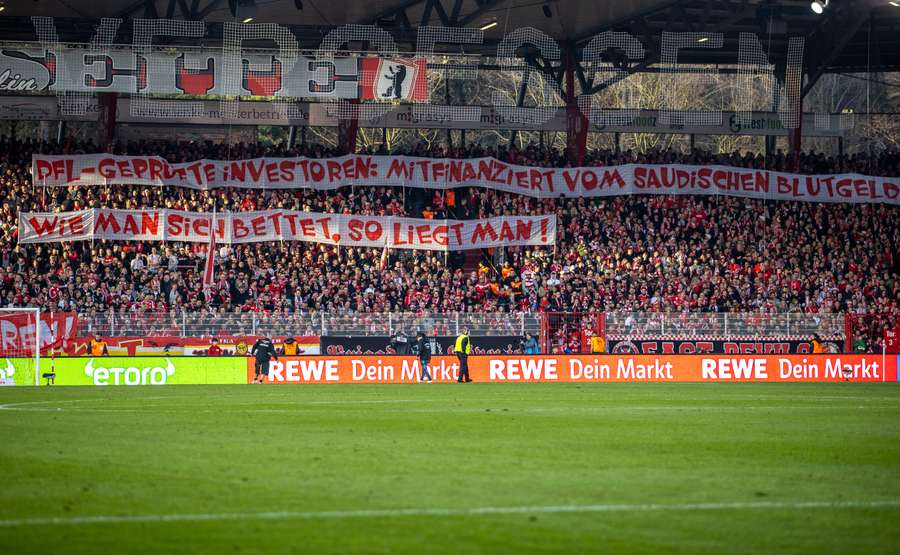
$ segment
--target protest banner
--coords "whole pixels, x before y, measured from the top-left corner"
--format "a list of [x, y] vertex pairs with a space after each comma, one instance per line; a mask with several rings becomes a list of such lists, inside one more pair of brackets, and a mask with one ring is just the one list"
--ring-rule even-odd
[[[300, 241], [346, 246], [443, 251], [453, 251], [501, 246], [531, 246], [554, 245], [556, 237], [556, 216], [509, 216], [464, 221], [299, 212], [290, 210], [268, 210], [266, 211], [221, 213], [215, 216], [215, 230], [217, 242], [232, 244], [272, 241]], [[89, 209], [80, 211], [53, 213], [38, 213], [24, 212], [19, 215], [19, 242], [24, 244], [99, 239], [129, 241], [157, 241], [208, 242], [213, 219], [212, 214], [163, 209], [131, 210], [109, 209]]]
[[759, 199], [827, 202], [900, 204], [900, 178], [873, 177], [856, 174], [805, 175], [734, 167], [673, 164], [658, 165], [638, 164], [604, 167], [548, 168], [515, 165], [492, 158], [446, 159], [380, 155], [350, 155], [326, 159], [290, 158], [260, 158], [245, 160], [200, 160], [182, 163], [170, 163], [162, 158], [150, 156], [119, 156], [103, 154], [49, 156], [35, 154], [32, 159], [32, 174], [35, 185], [52, 187], [75, 185], [133, 185], [186, 187], [203, 190], [226, 187], [239, 188], [331, 190], [347, 186], [389, 186], [443, 190], [467, 186], [477, 186], [540, 198], [579, 197], [601, 197], [632, 194], [725, 195]]

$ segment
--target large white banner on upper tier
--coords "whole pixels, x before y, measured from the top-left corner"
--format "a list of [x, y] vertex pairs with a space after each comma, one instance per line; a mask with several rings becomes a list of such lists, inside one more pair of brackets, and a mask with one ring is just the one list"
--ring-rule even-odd
[[720, 166], [656, 165], [635, 164], [609, 167], [545, 168], [513, 165], [493, 158], [445, 159], [392, 156], [351, 155], [327, 159], [289, 158], [261, 158], [242, 160], [200, 160], [182, 163], [170, 163], [159, 157], [92, 154], [88, 155], [33, 156], [32, 171], [34, 183], [41, 186], [98, 185], [124, 185], [173, 186], [210, 190], [219, 187], [328, 190], [348, 186], [397, 186], [433, 189], [447, 189], [464, 186], [478, 186], [543, 198], [566, 197], [597, 197], [630, 194], [718, 194], [763, 199], [828, 202], [900, 204], [900, 179], [848, 174], [807, 175]]
[[79, 211], [55, 213], [19, 213], [19, 243], [39, 243], [99, 239], [114, 240], [200, 242], [210, 242], [210, 229], [215, 229], [217, 243], [233, 244], [272, 241], [297, 241], [321, 243], [339, 246], [374, 247], [442, 251], [452, 251], [503, 246], [541, 246], [556, 244], [556, 216], [508, 216], [466, 221], [316, 213], [282, 210], [212, 214], [162, 209], [130, 210], [108, 209], [88, 209]]

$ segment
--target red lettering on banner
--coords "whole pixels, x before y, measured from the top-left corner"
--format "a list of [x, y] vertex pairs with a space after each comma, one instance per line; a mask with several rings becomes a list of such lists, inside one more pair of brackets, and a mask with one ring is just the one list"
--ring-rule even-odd
[[885, 182], [883, 186], [884, 188], [885, 197], [892, 200], [896, 200], [900, 195], [900, 186], [892, 182]]
[[143, 179], [148, 167], [148, 163], [146, 159], [140, 158], [135, 158], [132, 165], [135, 176], [141, 179]]
[[458, 246], [462, 246], [463, 244], [462, 232], [464, 225], [463, 223], [450, 224], [449, 229], [455, 239], [454, 245]]
[[403, 160], [397, 159], [392, 159], [388, 169], [387, 178], [398, 177], [408, 180], [411, 178], [411, 169]]
[[38, 238], [50, 236], [63, 239], [82, 234], [85, 230], [85, 223], [82, 214], [75, 213], [75, 214], [55, 216], [45, 216], [31, 215], [25, 219]]
[[170, 240], [171, 239], [176, 239], [182, 236], [181, 226], [183, 222], [183, 218], [178, 214], [167, 214], [167, 223], [166, 232]]
[[417, 245], [430, 245], [433, 241], [431, 225], [427, 224], [416, 226], [416, 238], [418, 242]]
[[133, 235], [138, 235], [139, 233], [138, 225], [133, 214], [126, 214], [124, 228], [123, 227], [124, 232]]
[[341, 178], [341, 166], [338, 162], [331, 160], [327, 160], [326, 164], [328, 172], [328, 178], [329, 182], [334, 183], [340, 182]]
[[154, 158], [149, 160], [149, 167], [150, 179], [155, 182], [162, 182], [163, 178], [164, 169], [164, 165], [162, 161]]
[[281, 238], [281, 227], [280, 223], [281, 213], [279, 212], [275, 212], [263, 217], [268, 218], [271, 222], [274, 230], [275, 238]]
[[562, 172], [566, 185], [570, 192], [575, 192], [580, 174], [580, 170], [565, 170], [565, 168]]
[[265, 165], [266, 175], [269, 182], [279, 182], [278, 165], [274, 162], [272, 163], [268, 163]]
[[401, 225], [403, 225], [399, 223], [395, 223], [393, 227], [393, 233], [392, 246], [399, 246], [412, 244], [412, 239], [410, 235], [405, 242], [402, 240], [402, 236]]
[[60, 230], [63, 234], [64, 232], [65, 225], [68, 225], [72, 235], [79, 235], [83, 233], [85, 229], [85, 225], [83, 219], [81, 215], [76, 215], [64, 220], [64, 224], [62, 225]]
[[366, 238], [370, 241], [376, 241], [380, 240], [383, 234], [383, 230], [382, 226], [378, 221], [374, 220], [370, 220], [365, 223], [365, 234]]
[[297, 215], [290, 213], [285, 213], [283, 216], [288, 222], [290, 229], [290, 237], [292, 238], [296, 236], [297, 232]]
[[294, 163], [292, 161], [284, 160], [279, 163], [279, 167], [281, 174], [281, 179], [286, 182], [293, 182], [295, 179]]
[[325, 168], [320, 162], [316, 161], [312, 161], [309, 165], [310, 173], [313, 181], [317, 182], [321, 182], [325, 174]]
[[[137, 211], [108, 209], [99, 209], [92, 212], [77, 212], [47, 215], [23, 213], [23, 225], [31, 228], [21, 239], [23, 243], [34, 242], [49, 236], [60, 241], [76, 233], [80, 238], [170, 240], [196, 242], [206, 240], [213, 231], [220, 238], [239, 243], [257, 240], [296, 240], [340, 243], [343, 233], [348, 237], [344, 245], [388, 245], [403, 248], [433, 249], [439, 247], [475, 248], [500, 242], [525, 245], [552, 244], [554, 240], [550, 217], [506, 217], [493, 220], [479, 220], [471, 222], [418, 220], [380, 216], [356, 217], [345, 215], [318, 215], [292, 211], [272, 210], [249, 213], [225, 213], [216, 217], [214, 230], [211, 214], [156, 210]], [[82, 237], [89, 213], [95, 215], [88, 237]], [[226, 237], [230, 220], [233, 232], [231, 238]], [[164, 232], [160, 228], [161, 214], [164, 220]], [[471, 235], [464, 238], [465, 229], [471, 229]]]
[[204, 164], [203, 168], [205, 179], [206, 184], [214, 183], [216, 179], [215, 170], [215, 166], [212, 164]]
[[265, 161], [263, 160], [255, 161], [257, 160], [251, 160], [247, 162], [247, 169], [253, 182], [259, 182], [263, 172], [264, 166]]
[[[329, 230], [330, 218], [322, 218], [319, 220], [319, 224], [326, 239], [331, 240], [332, 236]], [[335, 239], [336, 240], [340, 239], [338, 235]]]
[[252, 225], [254, 235], [258, 237], [265, 236], [267, 233], [267, 228], [265, 224], [266, 216], [257, 216], [251, 220], [251, 227]]
[[352, 219], [347, 222], [348, 234], [351, 241], [359, 241], [362, 237], [362, 230], [363, 226], [363, 222], [357, 219]]
[[203, 238], [209, 237], [210, 227], [210, 220], [206, 218], [197, 218], [191, 221], [193, 226], [189, 229], [192, 229], [194, 235]]
[[[802, 175], [717, 166], [692, 166], [675, 164], [546, 169], [513, 165], [491, 158], [471, 160], [436, 159], [415, 159], [399, 156], [349, 156], [325, 160], [265, 158], [229, 161], [202, 160], [170, 164], [156, 157], [131, 157], [94, 154], [54, 157], [32, 156], [34, 181], [45, 186], [63, 186], [73, 182], [104, 185], [144, 183], [205, 189], [220, 187], [269, 187], [286, 189], [310, 187], [322, 190], [351, 185], [380, 185], [434, 188], [433, 184], [480, 186], [542, 197], [556, 197], [562, 194], [590, 197], [651, 190], [683, 194], [702, 194], [717, 191], [728, 195], [767, 198], [775, 192], [776, 198], [815, 201], [883, 202], [897, 205], [900, 198], [900, 184], [887, 178], [851, 175]], [[386, 168], [376, 172], [380, 163]]]
[[50, 235], [55, 232], [58, 220], [58, 217], [54, 216], [50, 217], [41, 217], [33, 216], [28, 220], [32, 229], [36, 232], [39, 237], [46, 235]]
[[511, 227], [507, 221], [503, 220], [501, 223], [501, 228], [499, 236], [500, 240], [505, 242], [508, 241], [510, 242], [514, 240], [514, 235]]
[[95, 233], [108, 231], [111, 227], [113, 233], [119, 233], [122, 229], [118, 222], [114, 213], [104, 210], [100, 210], [97, 215], [97, 218], [95, 224]]
[[234, 219], [232, 222], [232, 231], [234, 239], [239, 240], [245, 238], [249, 235], [250, 231], [244, 221], [240, 219]]
[[478, 222], [472, 235], [472, 244], [478, 244], [485, 241], [489, 236], [491, 241], [497, 241], [498, 235], [490, 221]]
[[447, 225], [439, 225], [434, 228], [433, 237], [434, 243], [443, 246], [447, 246]]
[[300, 225], [301, 233], [304, 237], [308, 237], [315, 238], [316, 236], [315, 226], [315, 222], [310, 218], [305, 218], [300, 221]]
[[113, 178], [115, 175], [115, 161], [111, 159], [107, 158], [100, 161], [98, 165], [98, 174], [107, 179]]
[[116, 166], [118, 171], [118, 175], [126, 178], [133, 177], [130, 167], [130, 160], [126, 159], [127, 160], [116, 160]]
[[515, 221], [516, 227], [516, 240], [524, 240], [526, 241], [530, 239], [532, 235], [532, 221], [519, 219]]

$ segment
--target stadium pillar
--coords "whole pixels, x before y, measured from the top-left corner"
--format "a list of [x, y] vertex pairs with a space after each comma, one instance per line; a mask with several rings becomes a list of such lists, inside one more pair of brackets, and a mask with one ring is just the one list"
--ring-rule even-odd
[[[338, 136], [341, 152], [345, 154], [352, 154], [356, 152], [358, 129], [358, 112], [355, 117], [348, 119], [341, 119], [338, 128]], [[348, 101], [352, 104], [359, 104], [359, 99], [352, 99]]]
[[776, 141], [776, 136], [772, 135], [765, 135], [765, 155], [768, 157], [774, 155], [775, 151]]
[[794, 170], [799, 172], [800, 166], [800, 155], [802, 144], [802, 131], [803, 109], [803, 99], [802, 96], [799, 100], [798, 111], [797, 115], [798, 119], [797, 127], [791, 130], [789, 137], [790, 149], [791, 155], [793, 159]]
[[66, 131], [66, 123], [63, 119], [58, 122], [58, 126], [56, 140], [57, 144], [61, 145], [65, 139]]
[[100, 93], [98, 96], [100, 110], [98, 124], [99, 122], [99, 145], [109, 150], [115, 138], [115, 134], [117, 111], [117, 107], [118, 93]]
[[296, 140], [297, 128], [294, 124], [289, 129], [288, 148], [293, 148], [295, 144]]
[[583, 165], [586, 149], [586, 143], [589, 125], [588, 118], [580, 110], [577, 101], [578, 96], [575, 90], [575, 55], [573, 46], [569, 45], [566, 49], [565, 56], [565, 93], [567, 117], [567, 152], [570, 162], [577, 167]]

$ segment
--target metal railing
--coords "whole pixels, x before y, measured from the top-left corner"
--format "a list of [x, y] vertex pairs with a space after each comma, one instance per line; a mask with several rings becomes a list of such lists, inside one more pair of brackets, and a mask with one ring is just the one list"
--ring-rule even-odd
[[[321, 336], [328, 335], [387, 336], [402, 332], [409, 335], [421, 330], [430, 335], [456, 335], [466, 326], [472, 335], [509, 335], [540, 334], [545, 318], [544, 313], [371, 313], [343, 314], [320, 312], [273, 314], [251, 312], [239, 313], [188, 312], [184, 311], [156, 312], [108, 312], [80, 316], [78, 333], [83, 336], [91, 334], [113, 337], [169, 336], [195, 337], [268, 335], [273, 336]], [[845, 318], [843, 314], [765, 313], [673, 313], [611, 312], [605, 314], [605, 335], [611, 339], [648, 338], [808, 338], [817, 333], [824, 339], [837, 340], [845, 335]]]
[[527, 332], [537, 335], [541, 328], [541, 315], [536, 313], [361, 313], [357, 314], [311, 313], [273, 314], [251, 312], [239, 313], [188, 312], [184, 311], [156, 312], [109, 312], [80, 315], [78, 334], [84, 336], [92, 334], [111, 337], [172, 336], [194, 337], [270, 335], [275, 336], [372, 335], [387, 336], [402, 332], [410, 335], [422, 330], [429, 335], [456, 335], [466, 326], [472, 335], [523, 335]]
[[838, 339], [844, 336], [844, 314], [768, 313], [658, 313], [636, 312], [611, 312], [606, 314], [606, 335], [611, 338], [622, 339], [643, 337], [652, 338], [756, 338], [760, 339], [797, 337], [807, 339], [817, 333], [824, 339]]

